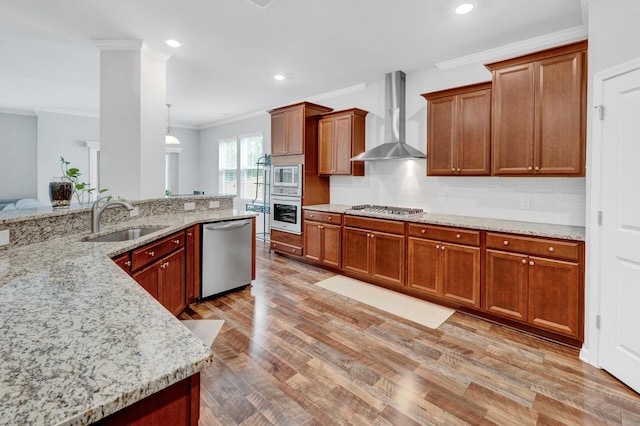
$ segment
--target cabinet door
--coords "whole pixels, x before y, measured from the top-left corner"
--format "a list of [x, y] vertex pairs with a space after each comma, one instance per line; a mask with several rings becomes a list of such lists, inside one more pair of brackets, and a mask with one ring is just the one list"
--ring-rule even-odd
[[346, 115], [344, 116], [339, 116], [334, 118], [334, 141], [333, 145], [334, 157], [334, 163], [333, 174], [346, 175], [350, 175], [352, 171], [350, 158], [352, 157], [352, 137], [353, 115]]
[[409, 237], [408, 242], [408, 269], [407, 286], [413, 290], [423, 293], [435, 296], [440, 296], [441, 292], [440, 284], [441, 280], [439, 275], [441, 268], [439, 267], [441, 259], [439, 242], [425, 239]]
[[491, 133], [492, 141], [492, 172], [496, 175], [506, 175], [529, 174], [533, 172], [534, 111], [534, 63], [528, 63], [495, 70], [493, 74], [492, 125]]
[[442, 257], [442, 297], [458, 303], [476, 308], [480, 308], [480, 248], [454, 244], [445, 244], [441, 243], [440, 246]]
[[305, 116], [303, 107], [299, 107], [285, 112], [286, 120], [286, 137], [285, 154], [304, 154], [304, 124]]
[[119, 267], [129, 274], [131, 273], [131, 256], [130, 252], [128, 252], [117, 256], [112, 259]]
[[579, 327], [582, 316], [579, 302], [580, 292], [579, 279], [580, 275], [577, 263], [533, 257], [529, 257], [529, 302], [528, 321], [532, 324], [548, 330], [573, 337], [581, 338], [582, 331]]
[[194, 300], [200, 297], [200, 234], [199, 225], [195, 225], [187, 229], [186, 234], [186, 275], [187, 297], [187, 303], [190, 303]]
[[502, 252], [488, 249], [486, 253], [486, 285], [484, 306], [486, 311], [505, 317], [527, 322], [528, 288], [528, 260], [526, 255]]
[[535, 80], [537, 84], [535, 97], [536, 113], [536, 147], [534, 157], [534, 170], [536, 174], [559, 175], [584, 175], [583, 161], [585, 149], [584, 128], [584, 99], [583, 89], [584, 85], [583, 52], [575, 52], [568, 54], [554, 57], [536, 62], [535, 75]]
[[490, 149], [491, 141], [490, 137], [491, 115], [491, 89], [457, 95], [457, 118], [455, 127], [457, 131], [457, 175], [490, 175]]
[[161, 261], [159, 293], [159, 299], [162, 305], [174, 315], [178, 315], [183, 311], [186, 306], [185, 266], [185, 256], [184, 247], [171, 255], [165, 258]]
[[405, 241], [404, 236], [377, 232], [372, 232], [370, 237], [371, 263], [371, 276], [375, 278], [383, 280], [387, 283], [400, 286], [404, 286], [404, 251]]
[[455, 121], [456, 107], [455, 96], [451, 96], [432, 100], [428, 104], [427, 157], [427, 175], [432, 176], [436, 176], [443, 175], [447, 176], [456, 174], [456, 145], [455, 141], [456, 135], [456, 119]]
[[319, 131], [318, 166], [319, 174], [324, 175], [328, 175], [333, 173], [333, 163], [334, 153], [333, 149], [334, 133], [334, 120], [330, 118], [319, 120]]
[[272, 155], [284, 155], [286, 152], [286, 121], [284, 112], [280, 112], [278, 113], [273, 113], [271, 116], [271, 145]]
[[322, 255], [322, 241], [321, 224], [319, 223], [305, 220], [304, 225], [304, 230], [303, 234], [304, 236], [305, 258], [313, 262], [320, 263]]
[[369, 243], [371, 232], [363, 230], [344, 227], [343, 244], [343, 270], [368, 275], [370, 271], [370, 266]]
[[341, 226], [323, 224], [321, 229], [322, 233], [322, 263], [327, 266], [334, 268], [339, 269], [341, 265]]
[[133, 274], [132, 276], [135, 281], [156, 299], [159, 300], [159, 274], [161, 270], [160, 266], [160, 262], [157, 262]]

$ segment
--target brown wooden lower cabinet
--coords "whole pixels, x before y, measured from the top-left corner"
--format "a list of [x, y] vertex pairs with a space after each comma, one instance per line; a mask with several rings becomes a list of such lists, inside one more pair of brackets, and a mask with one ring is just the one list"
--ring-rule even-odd
[[[485, 311], [507, 318], [521, 321], [539, 328], [580, 340], [583, 338], [584, 246], [580, 243], [494, 233], [488, 233], [486, 256]], [[549, 257], [534, 255], [541, 252], [549, 253]], [[518, 250], [528, 248], [528, 252]]]
[[341, 226], [322, 223], [309, 221], [305, 221], [304, 228], [305, 250], [305, 258], [313, 262], [333, 268], [339, 269], [341, 265]]
[[[343, 227], [343, 270], [357, 275], [366, 276], [385, 284], [404, 287], [405, 249], [404, 223], [378, 219], [354, 218], [346, 215], [344, 224], [362, 227], [365, 229], [348, 226]], [[381, 231], [380, 229], [401, 232], [401, 235]]]
[[180, 314], [186, 306], [185, 256], [185, 250], [182, 248], [172, 254], [157, 261], [137, 272], [132, 275], [133, 279], [160, 302], [165, 308], [175, 315]]
[[270, 248], [275, 251], [289, 254], [297, 256], [303, 256], [304, 252], [303, 247], [304, 242], [302, 235], [293, 234], [272, 229], [270, 235], [271, 242], [270, 243]]
[[409, 237], [408, 242], [408, 274], [407, 287], [415, 291], [438, 297], [457, 303], [480, 309], [480, 248], [419, 238]]
[[179, 426], [198, 426], [200, 399], [200, 372], [195, 375], [176, 383], [129, 406], [95, 423], [96, 425], [105, 426], [117, 425], [138, 426], [172, 425]]

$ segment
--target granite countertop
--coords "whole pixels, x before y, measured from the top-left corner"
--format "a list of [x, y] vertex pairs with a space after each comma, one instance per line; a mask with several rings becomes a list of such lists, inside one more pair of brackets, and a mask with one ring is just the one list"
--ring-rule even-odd
[[219, 210], [146, 217], [105, 229], [101, 233], [138, 226], [166, 226], [166, 228], [132, 241], [95, 243], [82, 241], [90, 232], [49, 240], [45, 242], [12, 248], [0, 254], [0, 425], [55, 424], [89, 424], [203, 370], [212, 361], [212, 352], [176, 318], [109, 258], [195, 224], [252, 217], [255, 213]]
[[[490, 231], [520, 234], [524, 235], [565, 239], [581, 241], [585, 241], [585, 227], [507, 220], [432, 213], [426, 213], [422, 215], [405, 218], [395, 218], [391, 220], [400, 220], [409, 222], [467, 228]], [[350, 206], [335, 204], [313, 205], [303, 206], [304, 209], [334, 213], [346, 213], [352, 215], [389, 219], [387, 215], [360, 211], [352, 211]]]

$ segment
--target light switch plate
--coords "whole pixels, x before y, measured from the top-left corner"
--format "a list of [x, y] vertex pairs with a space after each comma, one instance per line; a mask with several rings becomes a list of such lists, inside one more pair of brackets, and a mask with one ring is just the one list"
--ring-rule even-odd
[[131, 217], [138, 216], [139, 213], [138, 208], [139, 207], [134, 207], [134, 209], [129, 212], [129, 216]]
[[185, 203], [184, 204], [184, 209], [185, 211], [190, 210], [195, 210], [195, 202], [187, 202]]
[[3, 229], [5, 230], [0, 230], [0, 246], [8, 245], [10, 242], [10, 231], [7, 229]]
[[214, 201], [210, 201], [209, 204], [209, 208], [219, 208], [220, 206], [220, 202], [216, 200]]

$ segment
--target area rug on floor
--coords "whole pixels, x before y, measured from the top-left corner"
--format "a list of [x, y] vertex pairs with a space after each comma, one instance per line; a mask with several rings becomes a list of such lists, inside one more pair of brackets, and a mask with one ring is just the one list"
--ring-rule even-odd
[[224, 320], [204, 320], [182, 320], [182, 323], [194, 333], [197, 337], [201, 339], [206, 346], [211, 347], [215, 338], [221, 329], [224, 323]]
[[337, 275], [316, 283], [316, 285], [355, 300], [406, 319], [433, 329], [437, 328], [453, 314], [454, 310], [424, 301], [399, 293], [347, 277], [341, 275]]

